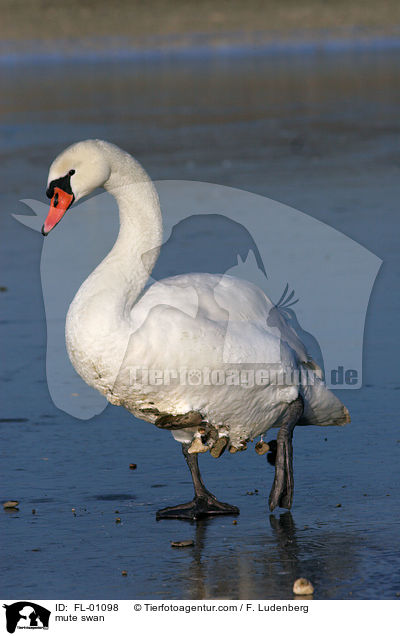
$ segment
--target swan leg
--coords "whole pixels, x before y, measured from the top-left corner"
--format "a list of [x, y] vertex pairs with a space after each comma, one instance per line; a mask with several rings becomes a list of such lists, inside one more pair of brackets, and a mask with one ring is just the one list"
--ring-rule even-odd
[[269, 498], [269, 505], [271, 512], [278, 506], [289, 509], [291, 508], [293, 497], [294, 484], [293, 471], [293, 448], [292, 443], [293, 431], [297, 423], [303, 414], [304, 406], [303, 399], [299, 396], [294, 402], [290, 404], [277, 436], [277, 443], [275, 467], [275, 476], [274, 481]]
[[225, 503], [219, 502], [212, 493], [207, 490], [203, 482], [198, 465], [198, 458], [197, 454], [190, 454], [188, 451], [190, 444], [183, 443], [182, 446], [182, 451], [191, 473], [194, 487], [195, 495], [192, 501], [179, 505], [162, 509], [157, 512], [156, 519], [182, 519], [195, 520], [203, 517], [228, 514], [239, 515], [239, 509], [235, 506]]

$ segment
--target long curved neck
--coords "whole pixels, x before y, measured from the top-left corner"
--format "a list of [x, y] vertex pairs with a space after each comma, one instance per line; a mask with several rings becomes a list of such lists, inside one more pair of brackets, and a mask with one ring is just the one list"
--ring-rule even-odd
[[94, 272], [100, 272], [106, 281], [109, 293], [111, 285], [124, 304], [124, 314], [128, 314], [146, 283], [157, 259], [162, 241], [162, 224], [160, 208], [157, 193], [152, 183], [143, 170], [138, 176], [142, 178], [132, 183], [124, 183], [123, 177], [120, 184], [116, 185], [113, 175], [105, 185], [106, 190], [114, 196], [118, 204], [120, 225], [119, 233], [115, 244], [110, 252]]
[[158, 196], [150, 179], [138, 162], [125, 153], [110, 156], [111, 174], [104, 186], [116, 199], [119, 211], [120, 230], [113, 248], [88, 279], [93, 287], [90, 292], [107, 296], [107, 305], [110, 309], [110, 299], [114, 300], [119, 317], [127, 317], [135, 301], [144, 287], [157, 259], [162, 240], [162, 222]]
[[[87, 377], [85, 366], [95, 366], [99, 375], [116, 373], [124, 355], [130, 334], [130, 313], [135, 302], [144, 287], [158, 256], [162, 240], [162, 226], [161, 213], [157, 193], [148, 175], [132, 157], [124, 152], [111, 149], [109, 160], [112, 173], [103, 187], [115, 197], [119, 208], [120, 228], [117, 239], [112, 249], [81, 286], [72, 303], [67, 316], [66, 329], [67, 348], [73, 365], [89, 384], [93, 384], [92, 378]], [[107, 368], [105, 372], [103, 362]]]

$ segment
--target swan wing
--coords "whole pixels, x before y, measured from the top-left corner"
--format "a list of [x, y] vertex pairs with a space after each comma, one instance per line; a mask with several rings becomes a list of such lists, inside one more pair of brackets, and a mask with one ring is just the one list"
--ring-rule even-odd
[[268, 317], [274, 309], [273, 303], [259, 288], [248, 282], [231, 277], [206, 274], [188, 274], [168, 278], [153, 284], [133, 307], [131, 314], [131, 344], [132, 356], [154, 364], [172, 366], [180, 364], [211, 365], [252, 363], [294, 367], [309, 360], [306, 350], [294, 331], [278, 314], [279, 322], [270, 324]]

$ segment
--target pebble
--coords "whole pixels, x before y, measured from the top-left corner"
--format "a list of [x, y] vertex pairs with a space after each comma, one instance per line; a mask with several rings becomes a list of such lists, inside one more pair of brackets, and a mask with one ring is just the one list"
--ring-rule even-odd
[[6, 509], [16, 508], [18, 506], [19, 502], [19, 501], [10, 500], [3, 503], [3, 508]]
[[299, 578], [294, 582], [293, 589], [293, 593], [296, 595], [311, 596], [314, 592], [314, 588], [312, 584], [308, 579], [304, 578]]
[[121, 576], [127, 576], [128, 572], [126, 570], [122, 570], [121, 574], [123, 575]]
[[117, 517], [115, 520], [115, 523], [121, 523], [121, 518]]
[[208, 452], [209, 448], [209, 447], [202, 442], [201, 437], [194, 437], [194, 438], [191, 445], [188, 450], [188, 453], [191, 454], [203, 453]]
[[255, 450], [257, 454], [261, 456], [265, 454], [270, 450], [270, 445], [263, 441], [261, 442], [260, 440], [255, 446]]
[[136, 470], [137, 468], [137, 464], [133, 463], [130, 463], [129, 466], [130, 470]]
[[219, 458], [222, 455], [226, 448], [228, 444], [228, 438], [226, 437], [220, 437], [215, 443], [212, 447], [210, 451], [211, 456], [215, 458]]
[[182, 541], [171, 541], [171, 547], [177, 548], [184, 547], [190, 547], [194, 545], [194, 541], [192, 540], [184, 540]]

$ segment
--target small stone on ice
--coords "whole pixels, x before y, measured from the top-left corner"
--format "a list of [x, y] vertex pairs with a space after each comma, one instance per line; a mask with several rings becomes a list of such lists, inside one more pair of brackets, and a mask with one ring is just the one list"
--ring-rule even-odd
[[121, 576], [127, 576], [127, 574], [128, 574], [126, 570], [122, 570], [121, 574], [123, 575]]
[[194, 545], [194, 541], [192, 540], [184, 540], [182, 541], [171, 541], [171, 547], [179, 548], [180, 547], [190, 547]]
[[293, 593], [296, 595], [311, 596], [314, 592], [314, 588], [312, 584], [308, 579], [304, 578], [299, 578], [294, 582], [293, 589]]
[[15, 508], [18, 506], [19, 502], [19, 501], [10, 500], [3, 503], [3, 508], [6, 509]]

